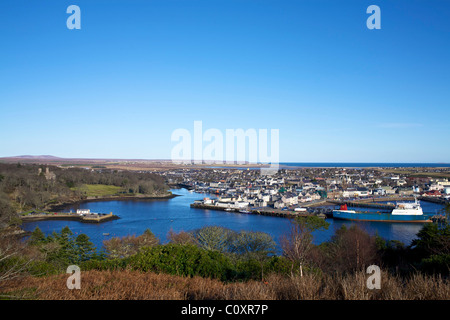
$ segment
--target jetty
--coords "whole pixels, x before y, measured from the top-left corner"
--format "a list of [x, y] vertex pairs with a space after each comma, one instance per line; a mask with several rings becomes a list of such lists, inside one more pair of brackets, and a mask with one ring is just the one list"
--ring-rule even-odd
[[438, 197], [421, 196], [421, 197], [417, 198], [422, 201], [432, 202], [434, 203], [441, 204], [445, 205], [450, 203], [450, 200]]
[[97, 213], [83, 214], [83, 215], [75, 213], [66, 213], [64, 212], [60, 213], [56, 212], [54, 213], [34, 212], [31, 213], [24, 214], [20, 216], [20, 217], [23, 222], [39, 221], [50, 220], [62, 220], [77, 221], [85, 223], [100, 223], [109, 221], [119, 219], [119, 217], [111, 213], [107, 214]]
[[[287, 210], [281, 210], [268, 207], [237, 209], [239, 208], [231, 208], [213, 205], [209, 205], [198, 203], [194, 203], [189, 206], [192, 208], [208, 210], [213, 210], [224, 211], [242, 214], [251, 214], [258, 215], [279, 217], [286, 218], [303, 217], [315, 215], [307, 212], [299, 212]], [[247, 213], [240, 212], [240, 210], [243, 210]], [[317, 215], [321, 217], [323, 216]]]

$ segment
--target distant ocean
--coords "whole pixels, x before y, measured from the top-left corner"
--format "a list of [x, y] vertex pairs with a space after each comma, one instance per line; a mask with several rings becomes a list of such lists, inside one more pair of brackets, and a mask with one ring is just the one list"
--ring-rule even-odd
[[279, 166], [292, 167], [313, 167], [318, 168], [322, 167], [351, 168], [366, 168], [370, 167], [397, 168], [427, 167], [437, 168], [441, 167], [450, 168], [450, 163], [353, 163], [347, 162], [349, 163], [319, 162], [282, 162]]

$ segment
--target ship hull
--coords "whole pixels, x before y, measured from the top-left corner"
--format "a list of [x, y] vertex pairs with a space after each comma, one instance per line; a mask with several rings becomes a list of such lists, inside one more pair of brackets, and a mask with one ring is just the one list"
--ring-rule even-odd
[[431, 218], [428, 214], [418, 215], [393, 215], [390, 213], [364, 213], [348, 211], [337, 210], [333, 210], [333, 218], [338, 219], [356, 221], [367, 221], [390, 222], [413, 223], [425, 223], [432, 222]]

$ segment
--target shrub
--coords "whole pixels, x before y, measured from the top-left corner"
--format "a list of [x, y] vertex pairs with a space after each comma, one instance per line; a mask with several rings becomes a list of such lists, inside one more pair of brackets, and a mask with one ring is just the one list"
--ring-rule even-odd
[[143, 248], [140, 252], [128, 259], [129, 266], [134, 270], [159, 272], [191, 277], [197, 275], [203, 277], [214, 278], [226, 280], [233, 276], [233, 268], [230, 259], [220, 252], [211, 250], [204, 250], [195, 246], [190, 244], [182, 245], [170, 244]]
[[421, 270], [425, 272], [433, 274], [436, 273], [447, 276], [449, 275], [450, 267], [450, 254], [443, 254], [441, 255], [432, 255], [428, 258], [422, 260], [421, 265]]
[[155, 246], [159, 244], [159, 239], [147, 228], [142, 235], [138, 236], [133, 235], [120, 238], [116, 237], [109, 240], [103, 242], [105, 248], [108, 256], [113, 259], [119, 258], [123, 258], [128, 257], [137, 253], [140, 248], [147, 247]]

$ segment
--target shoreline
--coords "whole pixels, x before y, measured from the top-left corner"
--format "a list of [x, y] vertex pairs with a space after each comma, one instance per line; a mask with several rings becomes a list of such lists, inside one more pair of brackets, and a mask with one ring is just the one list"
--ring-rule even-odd
[[[111, 214], [103, 215], [96, 218], [91, 218], [74, 214], [61, 213], [54, 215], [50, 214], [31, 216], [19, 216], [22, 222], [21, 225], [28, 222], [60, 220], [73, 221], [78, 221], [84, 223], [101, 223], [119, 219], [121, 217]], [[172, 193], [167, 195], [155, 196], [110, 196], [81, 199], [48, 206], [46, 207], [46, 211], [53, 211], [51, 212], [62, 210], [67, 206], [90, 202], [112, 201], [143, 200], [168, 200], [180, 196]], [[25, 233], [28, 233], [21, 228], [20, 229]]]
[[94, 197], [88, 197], [84, 199], [75, 200], [47, 206], [44, 208], [48, 211], [56, 211], [61, 210], [70, 205], [76, 205], [82, 203], [92, 202], [111, 201], [115, 201], [138, 200], [166, 200], [174, 198], [181, 195], [173, 194], [172, 192], [171, 194], [158, 196], [116, 196]]

